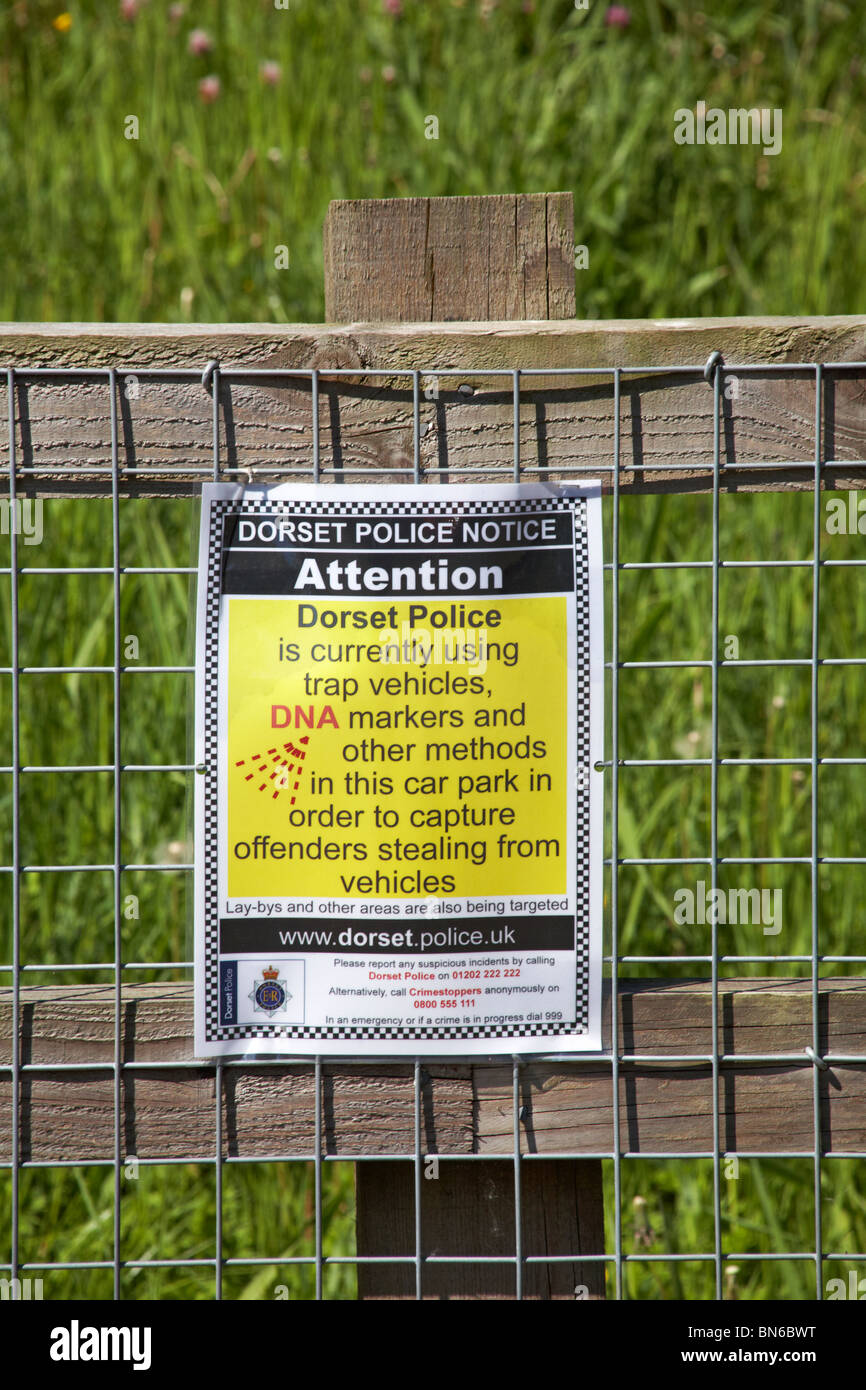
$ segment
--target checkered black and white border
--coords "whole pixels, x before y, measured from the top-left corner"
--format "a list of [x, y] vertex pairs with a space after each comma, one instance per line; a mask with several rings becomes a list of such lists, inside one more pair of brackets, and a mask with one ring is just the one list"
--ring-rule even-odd
[[575, 505], [583, 505], [583, 499], [570, 500], [557, 497], [470, 500], [465, 503], [455, 503], [454, 499], [422, 501], [379, 500], [349, 501], [325, 499], [264, 497], [260, 499], [253, 494], [237, 500], [212, 503], [212, 508], [218, 506], [246, 516], [272, 514], [276, 517], [288, 514], [324, 516], [385, 516], [418, 514], [451, 516], [498, 515], [505, 513], [548, 512], [563, 512]]
[[[443, 1039], [502, 1038], [502, 1024], [442, 1025], [435, 1028], [242, 1024], [219, 1026], [219, 996], [218, 793], [216, 770], [218, 763], [219, 618], [225, 518], [233, 515], [292, 514], [370, 516], [418, 513], [453, 516], [455, 508], [453, 500], [377, 501], [373, 499], [353, 502], [312, 499], [256, 499], [247, 496], [237, 499], [211, 500], [207, 574], [204, 692], [205, 763], [207, 770], [204, 801], [205, 1017], [207, 1042], [260, 1038], [283, 1039], [407, 1040], [428, 1043]], [[577, 659], [576, 765], [590, 765], [590, 620], [587, 518], [586, 499], [552, 497], [468, 502], [466, 515], [538, 512], [564, 512], [573, 517]], [[589, 1025], [589, 991], [590, 830], [589, 793], [580, 789], [577, 794], [576, 839], [577, 872], [576, 893], [576, 1022], [550, 1022], [521, 1027], [521, 1036], [550, 1037], [586, 1032]]]

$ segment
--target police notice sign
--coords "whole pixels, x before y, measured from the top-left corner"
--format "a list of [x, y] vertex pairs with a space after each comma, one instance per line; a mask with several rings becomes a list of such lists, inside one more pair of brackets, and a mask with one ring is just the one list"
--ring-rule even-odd
[[589, 484], [566, 490], [546, 485], [363, 488], [347, 486], [206, 487], [203, 494], [197, 640], [196, 961], [196, 1050], [199, 1055], [229, 1053], [452, 1055], [600, 1049], [601, 787], [603, 673], [600, 488]]

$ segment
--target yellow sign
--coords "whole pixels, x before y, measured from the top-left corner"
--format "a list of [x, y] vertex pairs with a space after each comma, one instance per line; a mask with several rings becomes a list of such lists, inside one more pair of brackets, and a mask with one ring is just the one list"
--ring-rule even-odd
[[[235, 897], [307, 894], [357, 899], [477, 896], [506, 865], [511, 883], [523, 894], [562, 894], [566, 891], [568, 766], [566, 696], [567, 603], [560, 597], [508, 598], [481, 605], [431, 605], [383, 600], [228, 599], [228, 895]], [[430, 626], [435, 617], [463, 620], [460, 626]]]
[[596, 484], [567, 493], [545, 485], [465, 488], [236, 488], [218, 484], [205, 489], [199, 586], [197, 760], [203, 771], [197, 790], [196, 1038], [203, 1056], [235, 1051], [437, 1053], [587, 1050], [599, 1047], [601, 831], [599, 706], [602, 692], [600, 498]]

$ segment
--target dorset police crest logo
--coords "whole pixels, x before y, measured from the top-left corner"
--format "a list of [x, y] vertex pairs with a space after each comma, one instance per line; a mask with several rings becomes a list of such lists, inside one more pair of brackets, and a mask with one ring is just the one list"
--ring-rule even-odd
[[270, 965], [262, 971], [262, 980], [255, 979], [253, 989], [249, 996], [254, 1006], [254, 1012], [264, 1012], [270, 1017], [280, 1012], [286, 1012], [287, 1003], [293, 997], [288, 991], [286, 981], [279, 978], [279, 970]]

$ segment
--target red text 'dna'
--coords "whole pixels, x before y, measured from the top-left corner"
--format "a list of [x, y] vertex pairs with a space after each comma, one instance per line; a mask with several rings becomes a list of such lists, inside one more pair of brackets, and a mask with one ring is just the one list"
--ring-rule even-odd
[[292, 706], [271, 704], [271, 728], [304, 727], [318, 729], [327, 726], [338, 728], [339, 724], [332, 706], [326, 705], [321, 707], [296, 705]]

